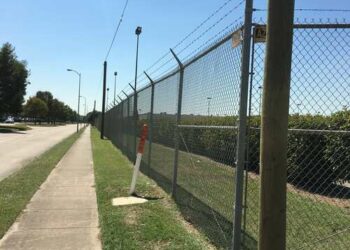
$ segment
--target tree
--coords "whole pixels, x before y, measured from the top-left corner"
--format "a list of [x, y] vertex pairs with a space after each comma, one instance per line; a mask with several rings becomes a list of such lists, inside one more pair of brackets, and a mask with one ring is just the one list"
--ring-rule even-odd
[[95, 123], [95, 121], [101, 113], [97, 111], [93, 110], [95, 111], [90, 112], [86, 115], [86, 119], [88, 123], [93, 124]]
[[48, 108], [47, 120], [48, 124], [49, 122], [53, 122], [53, 112], [52, 108], [53, 100], [54, 99], [52, 93], [48, 91], [39, 91], [36, 93], [36, 97], [41, 99], [41, 100], [45, 102]]
[[29, 117], [34, 118], [35, 122], [36, 122], [38, 118], [45, 118], [48, 112], [48, 108], [45, 102], [43, 101], [39, 98], [35, 97], [30, 97], [32, 98], [29, 98], [25, 106], [24, 107], [24, 112], [25, 116]]
[[65, 111], [65, 107], [64, 103], [60, 101], [57, 99], [53, 99], [52, 104], [52, 108], [51, 113], [54, 125], [56, 122], [57, 121], [64, 121], [66, 120]]
[[27, 65], [25, 61], [19, 61], [16, 56], [14, 47], [10, 43], [5, 43], [0, 50], [0, 116], [5, 114], [9, 114], [16, 115], [20, 113], [22, 109], [22, 104], [24, 101], [24, 95], [26, 94], [27, 78], [29, 76], [29, 72], [27, 69]]

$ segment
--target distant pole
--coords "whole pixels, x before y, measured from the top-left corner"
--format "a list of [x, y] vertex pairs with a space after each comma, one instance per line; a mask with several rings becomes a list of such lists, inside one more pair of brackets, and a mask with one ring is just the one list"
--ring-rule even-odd
[[262, 97], [262, 86], [257, 87], [259, 88], [259, 96], [260, 94], [259, 99], [259, 108], [258, 111], [260, 117], [261, 114], [261, 107], [262, 103], [261, 105]]
[[79, 97], [84, 98], [84, 116], [86, 116], [86, 97], [85, 96], [81, 96]]
[[116, 84], [117, 72], [114, 72], [114, 77], [115, 75], [114, 82], [114, 100], [113, 98], [114, 102], [113, 101], [114, 105], [115, 107], [116, 97]]
[[94, 108], [93, 110], [95, 113], [96, 109], [96, 100], [94, 100]]
[[79, 82], [78, 97], [78, 104], [77, 119], [76, 117], [77, 121], [77, 134], [79, 130], [80, 111], [80, 97], [81, 81], [81, 73], [73, 69], [67, 69], [68, 70], [66, 71], [73, 72], [79, 76]]
[[301, 109], [302, 108], [300, 108], [302, 104], [300, 103], [297, 104], [298, 110], [298, 115], [300, 115]]
[[[78, 98], [78, 112], [77, 127], [77, 134], [79, 130], [80, 116], [80, 98]], [[80, 97], [81, 82], [81, 75], [79, 72], [79, 87], [78, 94]]]
[[290, 84], [293, 31], [294, 0], [269, 0], [268, 5], [267, 37], [265, 63], [265, 67], [263, 91], [262, 120], [261, 130], [260, 155], [261, 172], [260, 205], [259, 250], [281, 250], [286, 248], [286, 193], [287, 171], [287, 138]]
[[101, 129], [100, 138], [103, 139], [104, 137], [104, 127], [105, 111], [105, 107], [106, 89], [106, 79], [107, 67], [107, 63], [108, 62], [104, 61], [103, 82], [103, 86], [102, 91], [103, 91], [102, 106], [102, 110], [101, 125]]
[[208, 105], [207, 114], [208, 112], [208, 118], [210, 115], [210, 106], [212, 97], [207, 97]]
[[109, 105], [109, 88], [107, 88], [107, 103], [106, 104], [108, 109]]

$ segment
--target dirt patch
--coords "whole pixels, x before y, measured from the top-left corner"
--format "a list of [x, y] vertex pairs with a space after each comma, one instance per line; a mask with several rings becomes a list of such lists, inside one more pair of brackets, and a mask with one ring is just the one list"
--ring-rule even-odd
[[151, 247], [151, 249], [156, 250], [162, 250], [167, 248], [170, 243], [167, 241], [157, 241], [156, 243], [155, 241]]
[[127, 208], [128, 210], [128, 211], [125, 217], [124, 218], [124, 223], [127, 225], [137, 225], [137, 222], [139, 217], [139, 213], [140, 213], [137, 208], [134, 208], [131, 206]]
[[350, 201], [347, 199], [336, 198], [324, 196], [319, 194], [311, 193], [297, 188], [290, 184], [287, 184], [287, 190], [291, 192], [295, 193], [304, 197], [306, 197], [316, 202], [322, 202], [335, 206], [342, 208], [349, 209], [349, 213], [350, 211]]

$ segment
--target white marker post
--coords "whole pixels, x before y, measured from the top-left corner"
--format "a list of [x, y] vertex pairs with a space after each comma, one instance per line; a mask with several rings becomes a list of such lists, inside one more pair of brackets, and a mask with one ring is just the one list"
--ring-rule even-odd
[[147, 124], [144, 124], [143, 127], [139, 143], [138, 148], [138, 150], [136, 158], [136, 162], [135, 162], [133, 175], [130, 189], [129, 194], [129, 195], [133, 195], [135, 191], [136, 183], [142, 157], [144, 151], [144, 147], [147, 135], [148, 129], [148, 128]]

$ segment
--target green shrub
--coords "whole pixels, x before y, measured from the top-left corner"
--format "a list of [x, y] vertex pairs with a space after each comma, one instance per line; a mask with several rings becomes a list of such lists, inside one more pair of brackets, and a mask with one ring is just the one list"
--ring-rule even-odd
[[[350, 181], [350, 134], [329, 132], [329, 130], [337, 131], [341, 130], [350, 131], [350, 111], [341, 111], [328, 116], [314, 115], [290, 115], [289, 120], [288, 145], [288, 181], [293, 184], [310, 190], [314, 190], [327, 187], [338, 182]], [[187, 151], [210, 158], [214, 160], [234, 167], [236, 156], [236, 151], [237, 129], [200, 128], [180, 128], [180, 150]], [[152, 141], [170, 147], [174, 147], [174, 140], [176, 124], [176, 116], [164, 113], [153, 115], [153, 120]], [[253, 116], [248, 119], [247, 140], [247, 160], [246, 169], [250, 171], [259, 172], [260, 132], [260, 116]], [[183, 115], [181, 118], [181, 125], [229, 126], [236, 126], [237, 121], [237, 117], [233, 116], [205, 116]], [[145, 115], [138, 120], [139, 133], [144, 123], [149, 123], [149, 115]], [[133, 122], [132, 118], [127, 118], [123, 128], [130, 132]]]

